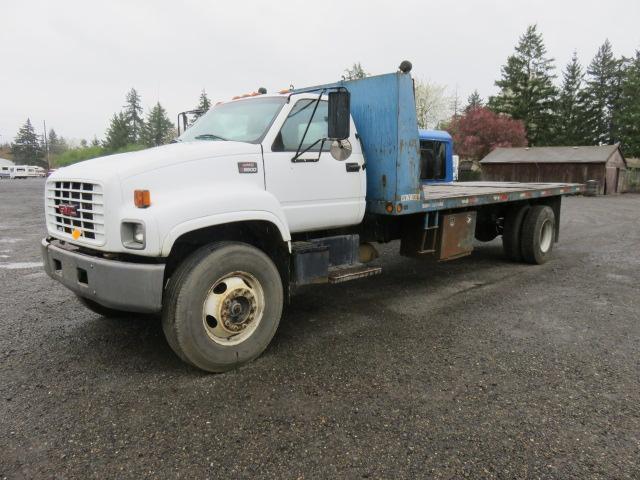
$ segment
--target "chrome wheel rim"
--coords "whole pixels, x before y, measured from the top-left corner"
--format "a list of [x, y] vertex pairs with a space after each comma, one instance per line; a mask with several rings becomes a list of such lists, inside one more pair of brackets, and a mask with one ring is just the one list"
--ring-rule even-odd
[[550, 249], [552, 244], [554, 227], [552, 222], [550, 220], [546, 220], [543, 224], [540, 233], [540, 249], [543, 253], [547, 253]]
[[251, 336], [260, 324], [263, 316], [265, 303], [263, 290], [259, 282], [252, 274], [245, 272], [234, 272], [224, 276], [215, 282], [209, 290], [203, 305], [203, 323], [205, 331], [211, 340], [219, 344], [229, 346], [241, 343]]

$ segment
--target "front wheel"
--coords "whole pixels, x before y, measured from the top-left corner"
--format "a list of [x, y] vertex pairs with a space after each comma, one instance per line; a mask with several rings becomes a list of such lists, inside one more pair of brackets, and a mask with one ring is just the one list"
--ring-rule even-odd
[[239, 366], [252, 360], [261, 354], [274, 336], [282, 313], [284, 294], [280, 275], [274, 263], [265, 253], [247, 244], [226, 242], [203, 247], [185, 260], [172, 276], [168, 284], [163, 311], [163, 329], [168, 342], [174, 351], [185, 361], [203, 370], [214, 372], [223, 372]]

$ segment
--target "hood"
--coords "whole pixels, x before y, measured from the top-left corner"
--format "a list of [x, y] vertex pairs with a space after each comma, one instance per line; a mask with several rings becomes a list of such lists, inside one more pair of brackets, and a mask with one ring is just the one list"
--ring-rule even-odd
[[123, 179], [143, 173], [173, 165], [209, 158], [260, 153], [261, 149], [260, 145], [240, 142], [226, 141], [195, 141], [193, 142], [180, 142], [162, 146], [138, 151], [105, 156], [81, 162], [59, 169], [51, 175], [50, 179], [63, 178], [105, 180], [116, 176]]

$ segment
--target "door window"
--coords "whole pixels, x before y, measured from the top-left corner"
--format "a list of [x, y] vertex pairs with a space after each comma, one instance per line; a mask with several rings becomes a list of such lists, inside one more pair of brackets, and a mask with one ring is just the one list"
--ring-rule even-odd
[[[316, 142], [319, 142], [308, 151], [319, 151], [322, 143], [320, 140], [327, 137], [328, 129], [328, 101], [320, 101], [314, 114], [311, 123], [309, 123], [317, 100], [311, 99], [304, 99], [297, 102], [292, 109], [289, 114], [275, 140], [272, 147], [272, 151], [297, 151], [297, 150], [304, 135], [304, 142], [300, 148], [301, 152]], [[306, 136], [304, 134], [308, 124], [309, 126]]]
[[422, 140], [424, 141], [420, 141], [421, 163], [421, 169], [420, 178], [424, 180], [438, 180], [446, 178], [446, 142], [430, 141]]

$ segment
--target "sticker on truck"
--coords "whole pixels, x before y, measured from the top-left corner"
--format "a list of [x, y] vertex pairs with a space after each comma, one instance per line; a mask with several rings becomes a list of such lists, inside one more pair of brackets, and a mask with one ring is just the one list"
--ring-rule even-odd
[[258, 169], [257, 162], [238, 162], [238, 167], [239, 173], [257, 173]]

